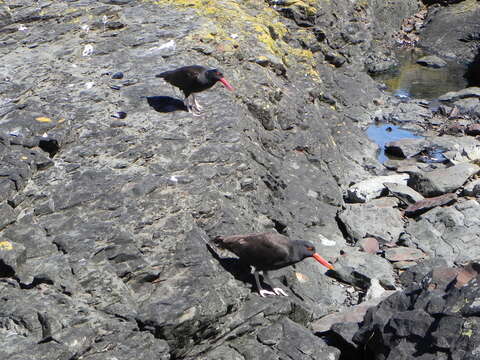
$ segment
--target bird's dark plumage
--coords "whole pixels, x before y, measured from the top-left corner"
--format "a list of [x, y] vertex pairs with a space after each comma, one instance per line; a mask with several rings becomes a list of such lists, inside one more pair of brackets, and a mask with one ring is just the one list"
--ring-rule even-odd
[[[266, 278], [271, 283], [266, 274], [268, 270], [274, 270], [297, 263], [308, 257], [312, 257], [330, 269], [334, 268], [316, 252], [314, 246], [310, 242], [301, 240], [293, 241], [287, 237], [277, 233], [266, 232], [268, 233], [260, 233], [240, 235], [224, 236], [216, 237], [213, 241], [218, 247], [227, 249], [237, 255], [240, 259], [240, 261], [255, 268], [255, 279], [261, 295], [271, 293], [261, 288], [258, 278], [257, 271], [263, 271]], [[274, 288], [275, 294], [281, 293], [286, 294], [280, 288]]]
[[174, 70], [166, 71], [156, 75], [156, 77], [163, 79], [170, 84], [180, 89], [185, 94], [185, 104], [188, 110], [200, 110], [200, 107], [193, 97], [194, 104], [190, 104], [187, 100], [191, 94], [194, 97], [194, 94], [209, 89], [219, 81], [230, 90], [234, 89], [223, 76], [223, 74], [217, 69], [209, 69], [200, 65], [191, 65], [178, 68]]

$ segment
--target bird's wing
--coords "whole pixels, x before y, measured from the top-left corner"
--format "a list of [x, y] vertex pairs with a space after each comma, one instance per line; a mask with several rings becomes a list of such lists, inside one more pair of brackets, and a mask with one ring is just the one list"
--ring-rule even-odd
[[165, 80], [171, 84], [182, 89], [186, 89], [194, 87], [198, 78], [199, 74], [206, 69], [202, 66], [198, 65], [191, 65], [193, 66], [188, 66], [176, 69], [166, 76], [165, 75]]
[[235, 235], [232, 236], [222, 237], [222, 242], [224, 247], [231, 251], [244, 260], [253, 264], [257, 263], [267, 265], [274, 264], [285, 260], [290, 253], [291, 244], [288, 238], [282, 235], [275, 233], [261, 233], [257, 234]]

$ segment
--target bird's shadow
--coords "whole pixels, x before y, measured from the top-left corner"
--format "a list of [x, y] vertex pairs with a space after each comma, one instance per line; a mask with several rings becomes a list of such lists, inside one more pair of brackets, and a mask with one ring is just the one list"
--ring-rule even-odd
[[183, 101], [179, 99], [168, 96], [151, 96], [146, 98], [148, 103], [155, 111], [163, 113], [168, 113], [176, 111], [188, 111], [188, 110]]
[[[221, 257], [210, 244], [207, 244], [207, 249], [225, 270], [229, 272], [234, 276], [236, 280], [242, 281], [244, 283], [249, 284], [252, 292], [258, 291], [253, 275], [250, 271], [250, 266], [243, 263], [237, 258], [225, 257]], [[263, 276], [260, 276], [260, 282], [262, 287], [263, 287], [269, 290], [270, 286], [262, 281]]]

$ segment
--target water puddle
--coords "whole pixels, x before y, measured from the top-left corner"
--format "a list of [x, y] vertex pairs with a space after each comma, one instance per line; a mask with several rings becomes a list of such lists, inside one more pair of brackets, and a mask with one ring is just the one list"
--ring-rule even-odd
[[422, 138], [422, 136], [419, 136], [408, 130], [402, 129], [394, 125], [388, 124], [374, 124], [367, 127], [366, 133], [370, 140], [374, 141], [379, 147], [378, 162], [383, 163], [389, 159], [394, 159], [390, 155], [385, 154], [385, 144], [389, 142], [398, 140], [406, 138]]
[[436, 98], [450, 91], [457, 91], [469, 86], [468, 81], [465, 76], [468, 70], [468, 66], [447, 60], [447, 66], [440, 68], [431, 68], [417, 64], [416, 61], [426, 54], [417, 49], [403, 49], [396, 52], [399, 63], [398, 68], [393, 71], [373, 76], [375, 80], [385, 83], [388, 91], [401, 98], [417, 98], [431, 100]]

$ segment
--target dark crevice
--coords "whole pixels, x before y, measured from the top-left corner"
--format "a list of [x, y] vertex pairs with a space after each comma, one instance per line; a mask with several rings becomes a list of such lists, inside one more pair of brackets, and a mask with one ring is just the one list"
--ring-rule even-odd
[[54, 284], [52, 280], [48, 278], [40, 277], [34, 277], [34, 279], [31, 284], [26, 284], [20, 283], [20, 288], [23, 289], [31, 289], [36, 287], [37, 285], [42, 284], [47, 284], [52, 285]]
[[335, 220], [340, 231], [341, 231], [343, 238], [350, 242], [354, 242], [353, 241], [350, 236], [345, 225], [342, 221], [339, 216], [339, 215], [338, 211], [335, 217]]
[[287, 225], [281, 221], [280, 220], [272, 219], [270, 220], [273, 222], [275, 230], [279, 233], [283, 235], [287, 235]]
[[58, 152], [60, 148], [60, 147], [57, 140], [53, 139], [49, 138], [51, 139], [41, 139], [39, 140], [39, 144], [38, 146], [44, 151], [48, 153], [49, 153], [50, 158], [53, 158]]
[[5, 264], [0, 258], [0, 277], [13, 277], [15, 274], [15, 272], [13, 268], [7, 264]]
[[469, 87], [478, 86], [480, 86], [480, 51], [475, 57], [473, 61], [468, 65], [467, 70], [464, 76], [467, 81]]

